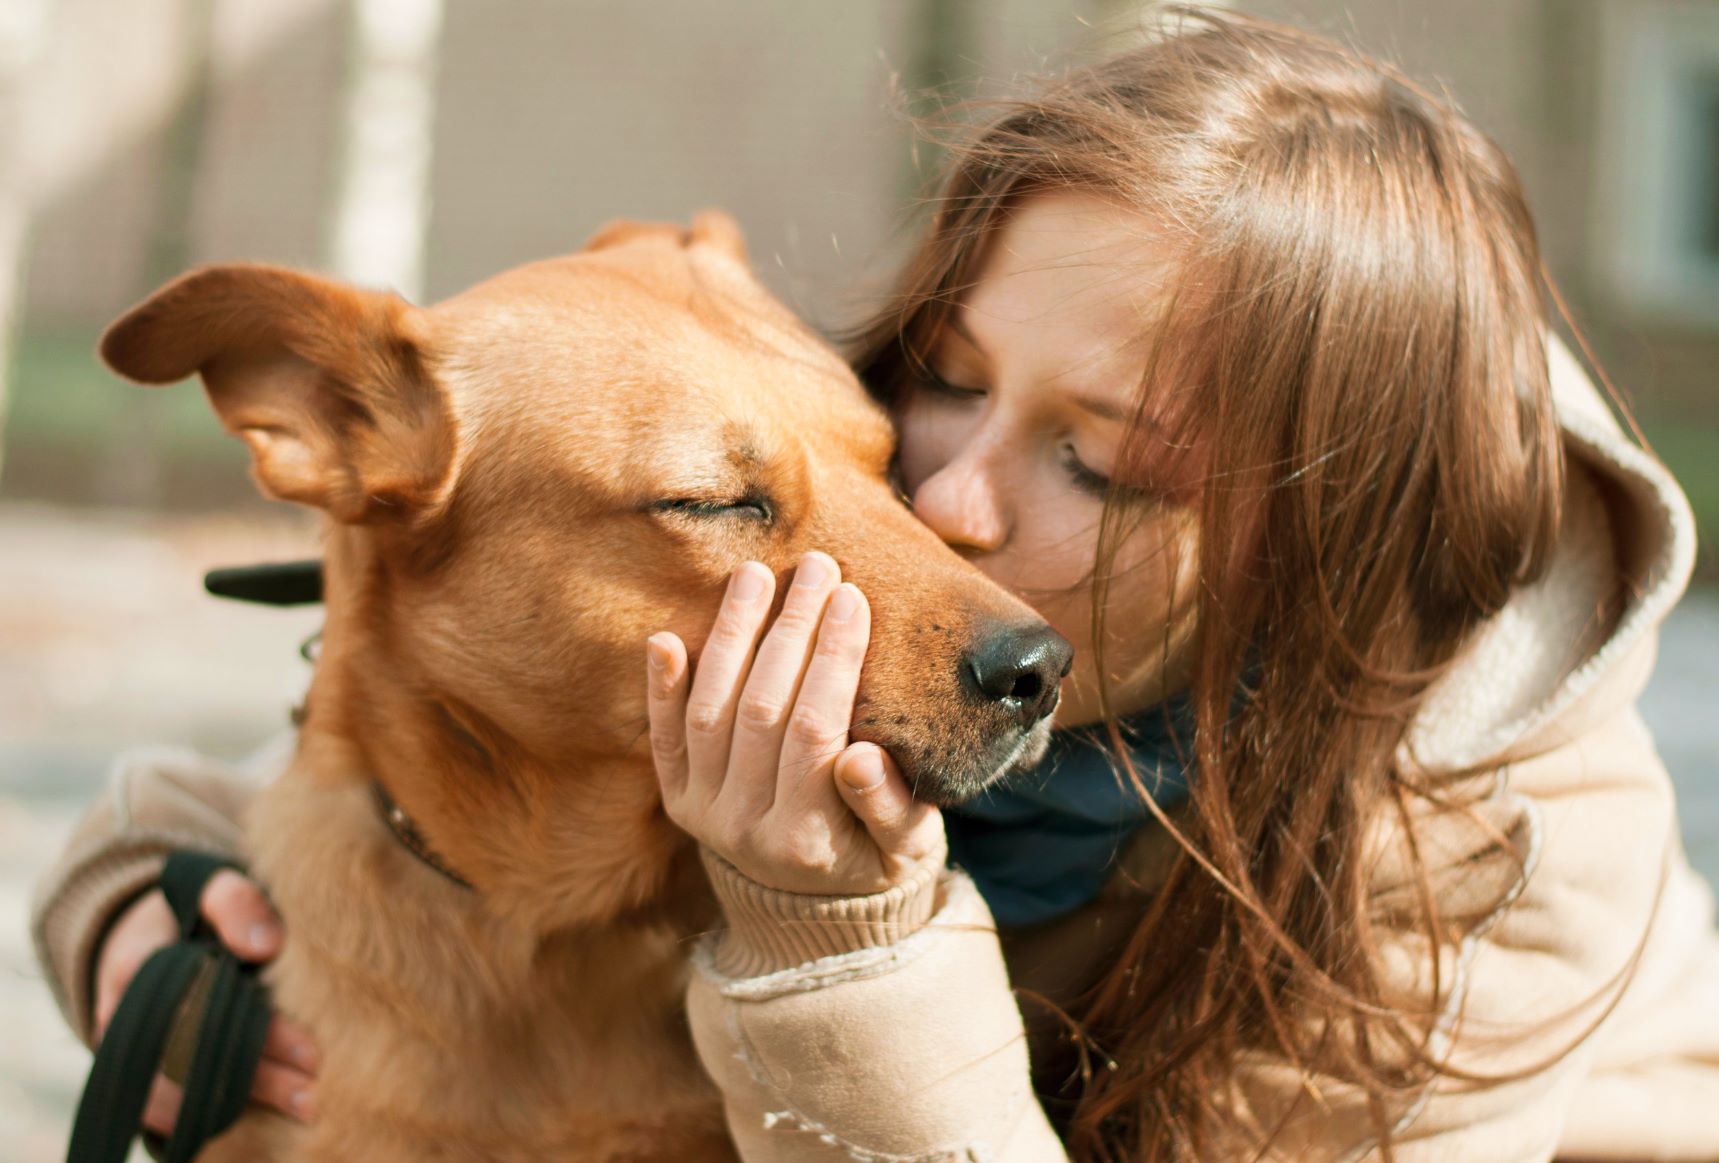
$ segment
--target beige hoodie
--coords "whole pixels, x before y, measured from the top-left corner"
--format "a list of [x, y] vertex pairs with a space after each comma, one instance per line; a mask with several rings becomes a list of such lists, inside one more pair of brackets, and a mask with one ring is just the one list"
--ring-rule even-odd
[[[1481, 1073], [1526, 1072], [1519, 1080], [1480, 1089], [1442, 1080], [1389, 1111], [1399, 1160], [1719, 1159], [1719, 949], [1710, 890], [1689, 870], [1679, 840], [1671, 786], [1634, 705], [1652, 666], [1657, 626], [1683, 590], [1693, 559], [1693, 526], [1683, 497], [1662, 467], [1628, 443], [1567, 351], [1553, 345], [1553, 383], [1571, 465], [1566, 522], [1551, 569], [1479, 633], [1413, 725], [1403, 757], [1431, 777], [1479, 794], [1480, 827], [1463, 814], [1422, 810], [1410, 826], [1431, 867], [1441, 912], [1468, 920], [1469, 938], [1435, 954], [1414, 931], [1404, 828], [1382, 818], [1373, 840], [1373, 899], [1394, 986], [1405, 1001], [1428, 999], [1434, 956], [1440, 963], [1435, 1046], [1456, 1066]], [[705, 857], [729, 924], [697, 948], [688, 1006], [699, 1055], [724, 1094], [733, 1135], [746, 1161], [1055, 1161], [1066, 1157], [1032, 1089], [1029, 1059], [1052, 1070], [1061, 1058], [1054, 1025], [1022, 1022], [1016, 988], [1065, 1002], [1098, 975], [1164, 868], [1166, 837], [1149, 829], [1135, 841], [1101, 897], [1066, 919], [1000, 937], [971, 881], [959, 871], [929, 872], [876, 898], [803, 897], [766, 890], [708, 853]], [[88, 1039], [91, 957], [108, 918], [153, 877], [165, 850], [180, 843], [232, 849], [246, 784], [232, 773], [191, 756], [158, 755], [121, 761], [111, 791], [86, 817], [61, 864], [42, 883], [34, 921], [38, 949], [70, 1022]], [[1262, 1054], [1240, 1064], [1248, 1108], [1237, 1111], [1221, 1150], [1236, 1159], [1256, 1157], [1263, 1126], [1286, 1125], [1275, 1158], [1359, 1159], [1377, 1154], [1364, 1094], [1334, 1079], [1302, 1080], [1288, 1064]]]

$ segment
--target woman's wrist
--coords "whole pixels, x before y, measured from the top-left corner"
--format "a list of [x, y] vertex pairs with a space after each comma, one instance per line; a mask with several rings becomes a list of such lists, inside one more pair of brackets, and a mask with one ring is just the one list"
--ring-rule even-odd
[[166, 852], [163, 845], [126, 843], [74, 864], [40, 886], [32, 926], [39, 964], [67, 1021], [84, 1045], [93, 1047], [97, 1034], [95, 987], [98, 959], [116, 922], [135, 902], [156, 887]]
[[916, 863], [907, 874], [885, 891], [858, 896], [830, 896], [796, 893], [770, 888], [753, 880], [708, 847], [700, 845], [701, 858], [727, 923], [715, 950], [715, 969], [727, 977], [752, 977], [799, 966], [818, 959], [896, 943], [924, 927], [936, 911], [945, 852], [941, 847]]

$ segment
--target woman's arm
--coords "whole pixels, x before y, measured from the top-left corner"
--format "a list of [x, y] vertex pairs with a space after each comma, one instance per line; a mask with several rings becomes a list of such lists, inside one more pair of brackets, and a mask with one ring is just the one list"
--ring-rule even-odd
[[[60, 861], [40, 880], [32, 913], [32, 930], [39, 962], [66, 1019], [86, 1046], [96, 1044], [135, 973], [152, 954], [178, 939], [178, 924], [156, 884], [169, 851], [188, 847], [231, 857], [239, 856], [241, 815], [261, 777], [271, 776], [290, 752], [291, 737], [286, 735], [249, 760], [250, 773], [182, 750], [128, 752], [116, 762], [109, 785], [77, 825]], [[236, 873], [223, 870], [205, 887], [200, 909], [226, 946], [250, 961], [266, 961], [278, 954], [285, 933], [258, 886]], [[298, 1119], [310, 1119], [318, 1052], [307, 1034], [278, 1017], [272, 1021], [252, 1089], [253, 1098]], [[161, 1135], [171, 1134], [180, 1103], [180, 1089], [165, 1078], [157, 1077], [144, 1112], [144, 1126]]]
[[32, 933], [39, 962], [63, 1015], [81, 1040], [92, 1045], [97, 1029], [95, 1006], [95, 960], [104, 938], [126, 907], [156, 884], [167, 854], [175, 848], [194, 848], [237, 857], [240, 840], [239, 817], [254, 792], [254, 782], [233, 767], [181, 750], [158, 749], [128, 753], [116, 761], [107, 787], [76, 826], [58, 862], [38, 880], [32, 911]]
[[[1383, 1107], [1393, 1131], [1392, 1158], [1416, 1163], [1458, 1159], [1480, 1163], [1533, 1163], [1558, 1158], [1713, 1159], [1715, 1109], [1719, 1109], [1719, 954], [1711, 892], [1689, 868], [1679, 841], [1671, 786], [1634, 707], [1595, 702], [1571, 717], [1587, 728], [1561, 745], [1523, 756], [1499, 773], [1499, 791], [1462, 812], [1428, 810], [1416, 820], [1415, 834], [1446, 923], [1463, 923], [1467, 937], [1441, 949], [1431, 1053], [1450, 1068], [1423, 1088], [1391, 1097]], [[1368, 1095], [1352, 1083], [1320, 1076], [1308, 1085], [1282, 1056], [1260, 1055], [1243, 1063], [1241, 1080], [1254, 1116], [1223, 1157], [1249, 1158], [1261, 1125], [1281, 1129], [1272, 1159], [1378, 1158]], [[1430, 958], [1413, 903], [1415, 872], [1396, 849], [1381, 853], [1373, 901], [1381, 923], [1378, 937], [1392, 987], [1408, 1008], [1431, 992]]]
[[[989, 911], [966, 875], [936, 868], [871, 897], [819, 897], [776, 892], [748, 880], [706, 849], [705, 860], [731, 926], [698, 947], [687, 1001], [693, 1035], [702, 1063], [722, 1092], [735, 1145], [747, 1163], [870, 1160], [993, 1160], [997, 1163], [1053, 1163], [1067, 1157], [1030, 1088], [1026, 1040]], [[910, 929], [889, 944], [863, 944], [865, 933]], [[917, 928], [904, 921], [929, 906], [932, 915]]]
[[1062, 1160], [1066, 1156], [1031, 1090], [1025, 1036], [989, 911], [967, 877], [945, 870], [942, 819], [934, 808], [913, 802], [901, 773], [875, 745], [847, 745], [847, 730], [869, 633], [869, 609], [829, 557], [816, 553], [803, 560], [779, 617], [765, 634], [774, 576], [755, 562], [738, 570], [693, 677], [682, 642], [668, 634], [651, 639], [649, 682], [653, 748], [668, 815], [697, 839], [728, 926], [697, 949], [688, 1009], [700, 1060], [723, 1093], [731, 1133], [745, 1160]]
[[[1644, 679], [1654, 651], [1651, 643], [1638, 647], [1588, 703], [1566, 720], [1584, 727], [1574, 740], [1510, 764], [1506, 791], [1490, 804], [1493, 824], [1520, 833], [1529, 868], [1517, 894], [1482, 928], [1464, 964], [1460, 1016], [1449, 1051], [1453, 1066], [1486, 1075], [1521, 1073], [1517, 1081], [1479, 1090], [1442, 1080], [1404, 1127], [1402, 1160], [1458, 1157], [1480, 1161], [1644, 1155], [1665, 1158], [1713, 1158], [1719, 1089], [1719, 975], [1712, 893], [1689, 868], [1681, 844], [1672, 788], [1646, 727], [1616, 673], [1637, 670]], [[1518, 827], [1504, 815], [1513, 808], [1521, 813]]]

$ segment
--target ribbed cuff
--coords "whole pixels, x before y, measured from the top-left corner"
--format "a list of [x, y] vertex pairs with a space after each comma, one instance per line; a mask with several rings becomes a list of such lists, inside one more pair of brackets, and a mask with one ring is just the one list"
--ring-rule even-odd
[[709, 849], [701, 847], [701, 858], [728, 925], [714, 952], [714, 968], [727, 977], [753, 977], [798, 966], [829, 956], [895, 943], [924, 927], [936, 910], [938, 877], [944, 862], [941, 855], [923, 862], [910, 878], [878, 894], [850, 897], [797, 894], [768, 888], [754, 881]]
[[108, 932], [122, 910], [157, 883], [167, 856], [176, 845], [173, 841], [149, 837], [136, 837], [70, 870], [54, 892], [39, 903], [35, 936], [38, 956], [49, 971], [47, 976], [66, 1019], [76, 1035], [88, 1046], [93, 1046], [95, 959]]

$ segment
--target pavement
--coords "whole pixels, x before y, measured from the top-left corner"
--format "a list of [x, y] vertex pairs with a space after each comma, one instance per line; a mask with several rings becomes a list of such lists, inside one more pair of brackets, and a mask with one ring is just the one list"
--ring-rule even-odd
[[[201, 592], [201, 573], [214, 566], [312, 556], [317, 552], [311, 521], [291, 512], [188, 518], [120, 515], [0, 503], [0, 1163], [57, 1162], [89, 1057], [65, 1029], [36, 967], [27, 932], [29, 891], [34, 878], [54, 858], [81, 809], [100, 786], [110, 757], [128, 746], [169, 742], [236, 759], [283, 727], [309, 675], [296, 650], [319, 621], [316, 610], [284, 611], [211, 600]], [[1660, 663], [1642, 706], [1679, 790], [1681, 816], [1692, 861], [1713, 881], [1719, 877], [1719, 594], [1702, 593], [1685, 600], [1663, 633]]]

